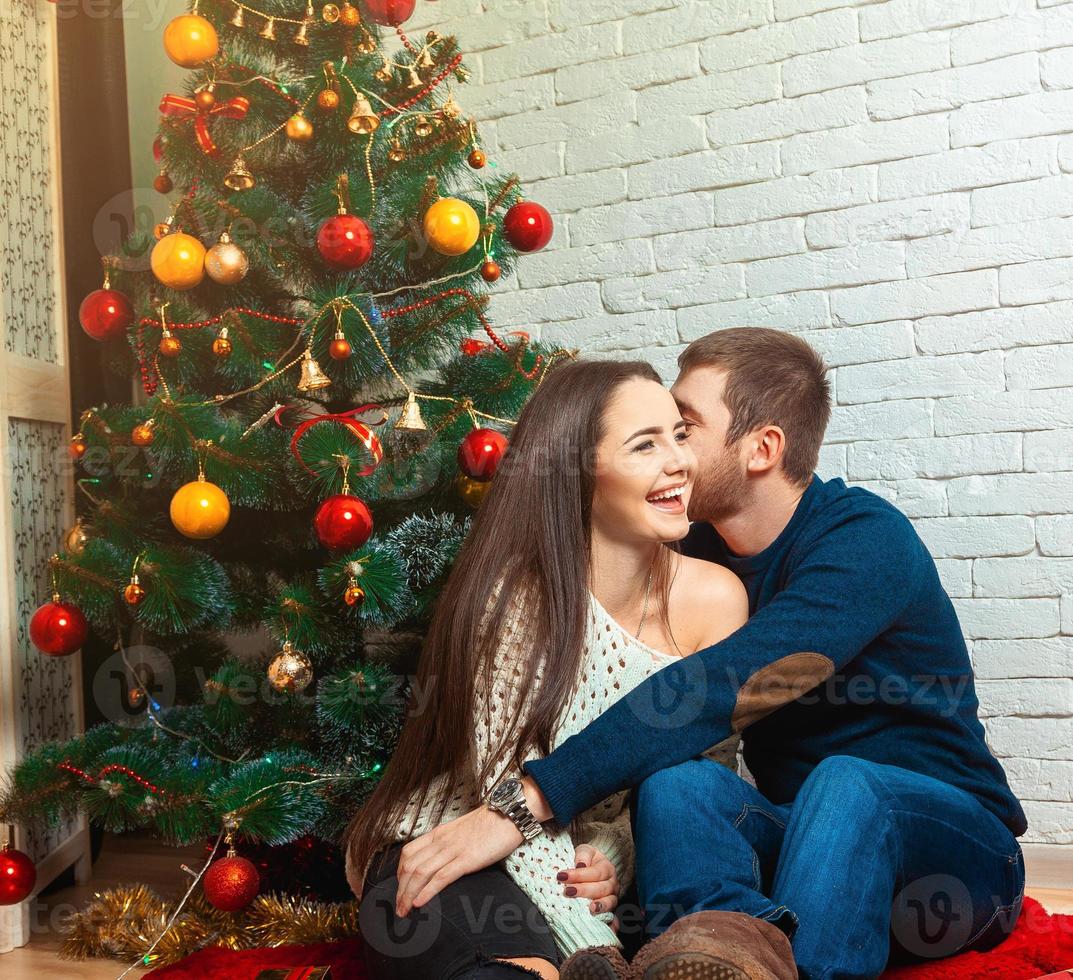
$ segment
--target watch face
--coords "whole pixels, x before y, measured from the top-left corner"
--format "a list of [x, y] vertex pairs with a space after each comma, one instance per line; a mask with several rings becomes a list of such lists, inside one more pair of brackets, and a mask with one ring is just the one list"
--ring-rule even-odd
[[521, 788], [521, 784], [519, 780], [515, 779], [507, 779], [495, 787], [490, 797], [490, 802], [494, 805], [500, 806], [505, 804], [514, 799]]

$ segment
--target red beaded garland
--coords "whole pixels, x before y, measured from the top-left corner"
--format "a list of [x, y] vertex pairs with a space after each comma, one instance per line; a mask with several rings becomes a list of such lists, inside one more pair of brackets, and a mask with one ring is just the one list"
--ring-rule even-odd
[[508, 445], [508, 440], [501, 432], [488, 428], [479, 428], [472, 431], [463, 439], [458, 451], [458, 465], [465, 475], [477, 481], [487, 481], [492, 479]]
[[337, 494], [326, 499], [319, 507], [314, 518], [314, 528], [318, 539], [323, 546], [334, 551], [352, 550], [364, 544], [372, 534], [373, 526], [373, 517], [367, 505], [357, 497], [349, 494]]
[[355, 269], [366, 263], [372, 255], [374, 244], [374, 237], [370, 228], [359, 216], [347, 214], [334, 215], [322, 224], [317, 234], [317, 247], [322, 257], [332, 266], [339, 269]]
[[37, 876], [35, 865], [29, 856], [9, 845], [0, 850], [0, 906], [8, 906], [20, 903], [30, 895], [35, 885]]
[[40, 606], [32, 616], [29, 626], [30, 641], [43, 653], [50, 656], [67, 656], [78, 650], [84, 643], [88, 635], [88, 624], [82, 611], [75, 604], [52, 599]]
[[532, 201], [520, 201], [508, 210], [503, 221], [504, 236], [518, 251], [533, 252], [542, 249], [550, 242], [554, 229], [553, 221], [550, 213], [542, 206]]
[[217, 909], [230, 912], [240, 910], [250, 904], [260, 889], [260, 876], [254, 864], [245, 858], [231, 854], [212, 863], [206, 872], [203, 881], [205, 898]]
[[134, 312], [128, 296], [118, 290], [102, 288], [91, 292], [83, 300], [79, 308], [79, 321], [86, 334], [98, 341], [106, 341], [122, 335], [132, 325], [134, 318]]

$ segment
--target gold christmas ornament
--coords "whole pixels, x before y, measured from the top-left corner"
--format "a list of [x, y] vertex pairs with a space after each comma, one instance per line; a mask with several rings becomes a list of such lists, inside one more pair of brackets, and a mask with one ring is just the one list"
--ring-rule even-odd
[[309, 42], [307, 34], [309, 28], [313, 21], [314, 13], [311, 1], [306, 8], [304, 18], [293, 40], [294, 44], [305, 47], [309, 46]]
[[365, 597], [365, 592], [352, 576], [343, 596], [345, 604], [350, 607], [358, 605], [362, 603]]
[[147, 447], [153, 443], [155, 436], [155, 419], [148, 419], [134, 427], [131, 432], [131, 442], [134, 446], [141, 447]]
[[410, 391], [407, 401], [399, 418], [394, 427], [396, 430], [407, 431], [427, 431], [427, 426], [423, 419], [415, 393]]
[[291, 642], [287, 640], [280, 651], [269, 664], [267, 674], [270, 683], [275, 690], [284, 693], [295, 693], [303, 691], [312, 680], [312, 665], [304, 653], [294, 649]]
[[373, 74], [380, 81], [386, 84], [390, 84], [393, 80], [393, 72], [390, 64], [386, 62]]
[[124, 589], [123, 594], [125, 602], [131, 606], [137, 606], [141, 604], [146, 595], [145, 589], [140, 584], [138, 574], [132, 574], [129, 584]]
[[228, 330], [227, 326], [222, 326], [216, 338], [214, 338], [212, 345], [212, 350], [215, 355], [222, 359], [229, 357], [232, 352], [232, 343], [228, 335]]
[[318, 107], [323, 111], [333, 111], [338, 108], [340, 98], [338, 92], [330, 88], [325, 88], [318, 93], [317, 100]]
[[158, 345], [158, 352], [163, 356], [171, 358], [177, 357], [181, 354], [182, 346], [180, 339], [173, 334], [168, 327], [162, 327], [162, 333], [160, 341]]
[[83, 520], [79, 517], [76, 521], [75, 525], [69, 530], [65, 536], [64, 543], [66, 552], [72, 555], [80, 555], [84, 553], [87, 544], [89, 540], [89, 535]]
[[228, 523], [230, 515], [230, 502], [223, 490], [217, 486], [205, 480], [200, 474], [197, 480], [189, 482], [177, 490], [170, 503], [169, 513], [173, 524], [180, 533], [189, 538], [200, 540], [208, 539], [220, 533]]
[[239, 155], [234, 162], [231, 169], [223, 180], [224, 186], [233, 191], [243, 191], [251, 189], [255, 186], [255, 181], [243, 158]]
[[259, 33], [260, 37], [266, 40], [272, 41], [276, 40], [276, 37], [274, 27], [275, 23], [274, 18], [268, 17], [264, 26]]
[[331, 385], [331, 380], [323, 371], [313, 356], [311, 349], [307, 348], [303, 355], [300, 378], [296, 386], [298, 391], [305, 392], [320, 390]]
[[487, 161], [485, 153], [480, 148], [475, 148], [468, 154], [468, 162], [471, 168], [476, 169], [481, 169], [485, 167]]
[[219, 50], [218, 39], [215, 29], [207, 19], [196, 14], [176, 16], [169, 23], [165, 29], [163, 37], [164, 48], [169, 58], [180, 67], [193, 68], [203, 65], [215, 58]]
[[433, 131], [433, 127], [426, 116], [420, 114], [416, 120], [414, 129], [415, 135], [424, 138], [430, 136]]
[[380, 124], [380, 118], [374, 111], [368, 98], [363, 94], [359, 93], [355, 101], [350, 115], [347, 121], [347, 128], [356, 135], [368, 135], [374, 133]]
[[314, 128], [312, 124], [300, 110], [287, 120], [286, 133], [287, 137], [297, 142], [306, 142], [312, 139], [314, 132]]
[[157, 280], [166, 286], [176, 290], [186, 290], [196, 287], [204, 277], [205, 248], [197, 238], [182, 232], [175, 232], [160, 239], [151, 251], [150, 262], [152, 271]]
[[232, 241], [228, 232], [224, 231], [216, 245], [209, 249], [205, 258], [205, 271], [214, 282], [224, 285], [233, 285], [244, 279], [248, 272], [249, 262], [247, 255], [239, 246]]
[[361, 22], [361, 18], [357, 9], [347, 1], [340, 10], [339, 20], [345, 27], [354, 28], [358, 26]]
[[339, 7], [335, 3], [330, 3], [323, 6], [321, 12], [323, 20], [327, 23], [333, 24], [340, 20], [341, 12]]
[[441, 111], [446, 118], [453, 119], [458, 118], [462, 112], [462, 108], [454, 99], [453, 95], [450, 95], [441, 108]]
[[204, 111], [209, 111], [214, 107], [216, 102], [215, 93], [215, 85], [210, 83], [205, 87], [198, 90], [195, 95], [195, 101], [198, 107]]
[[231, 26], [240, 29], [245, 27], [244, 12], [243, 7], [236, 5], [236, 9], [230, 21]]
[[479, 507], [491, 486], [492, 481], [478, 481], [460, 473], [455, 483], [456, 489], [461, 499], [471, 507], [475, 509]]

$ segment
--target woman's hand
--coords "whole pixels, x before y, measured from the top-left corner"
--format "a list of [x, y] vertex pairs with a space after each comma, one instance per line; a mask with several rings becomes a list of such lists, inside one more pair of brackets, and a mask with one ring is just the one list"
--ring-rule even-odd
[[405, 844], [401, 851], [397, 874], [399, 881], [396, 899], [396, 915], [403, 918], [414, 908], [422, 907], [444, 888], [466, 874], [481, 870], [508, 856], [525, 838], [509, 818], [487, 806], [481, 806], [460, 817], [442, 824], [425, 834]]
[[564, 884], [564, 894], [568, 897], [588, 897], [590, 911], [594, 914], [611, 911], [617, 906], [621, 889], [614, 866], [601, 851], [589, 844], [582, 844], [575, 849], [575, 868], [560, 871], [556, 879]]

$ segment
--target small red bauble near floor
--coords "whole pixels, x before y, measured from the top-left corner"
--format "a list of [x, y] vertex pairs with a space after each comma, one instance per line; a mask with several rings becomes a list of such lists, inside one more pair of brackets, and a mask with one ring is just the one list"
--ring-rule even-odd
[[414, 12], [417, 0], [364, 0], [364, 7], [369, 18], [378, 24], [386, 26], [398, 26], [405, 22]]
[[9, 845], [0, 850], [0, 906], [8, 906], [18, 904], [30, 895], [36, 882], [36, 869], [31, 857]]
[[364, 544], [372, 534], [373, 526], [372, 514], [366, 504], [358, 498], [350, 494], [337, 494], [326, 499], [317, 510], [314, 520], [314, 528], [318, 539], [323, 546], [333, 551], [351, 550]]
[[504, 217], [503, 228], [505, 237], [512, 246], [522, 252], [533, 252], [544, 248], [551, 240], [554, 229], [553, 221], [549, 212], [539, 204], [529, 201], [521, 201], [509, 209]]
[[487, 481], [492, 479], [508, 445], [508, 440], [501, 432], [488, 428], [479, 428], [470, 432], [461, 442], [458, 452], [458, 465], [464, 474], [474, 480]]
[[79, 321], [86, 334], [97, 341], [106, 341], [122, 335], [133, 324], [134, 314], [130, 301], [124, 293], [110, 288], [102, 288], [89, 293], [82, 302], [79, 309]]
[[88, 624], [82, 611], [72, 603], [61, 601], [55, 597], [50, 601], [45, 603], [36, 610], [30, 621], [29, 632], [31, 641], [40, 652], [50, 656], [66, 656], [72, 654], [82, 646], [88, 635]]
[[326, 220], [319, 229], [317, 239], [318, 250], [323, 258], [332, 266], [338, 269], [356, 269], [368, 261], [372, 254], [374, 245], [374, 236], [368, 225], [358, 216], [347, 214], [338, 214]]
[[481, 273], [482, 278], [487, 282], [495, 282], [501, 277], [501, 268], [499, 264], [493, 260], [489, 259], [482, 264]]
[[208, 902], [221, 911], [237, 911], [248, 906], [256, 896], [260, 887], [260, 876], [254, 864], [247, 859], [230, 854], [214, 862], [206, 872], [203, 880], [204, 894]]

